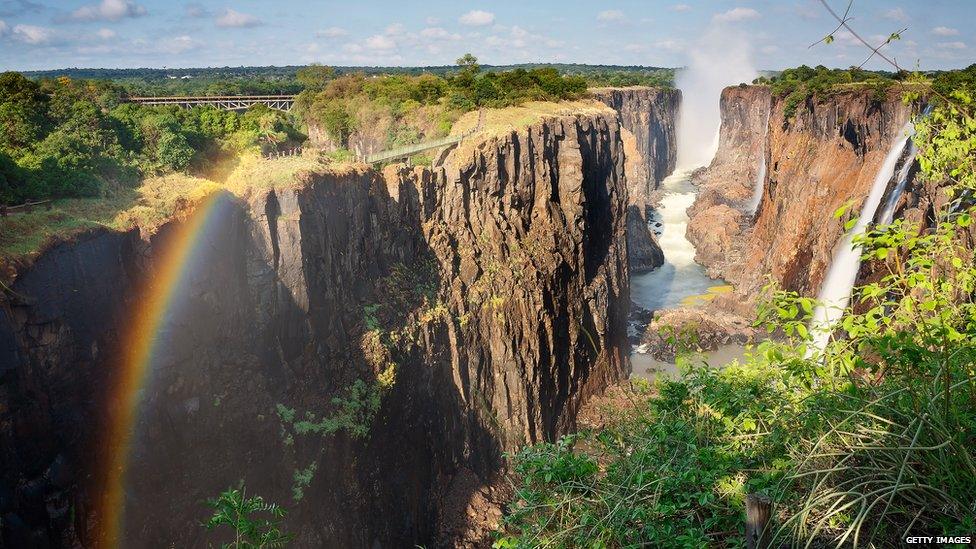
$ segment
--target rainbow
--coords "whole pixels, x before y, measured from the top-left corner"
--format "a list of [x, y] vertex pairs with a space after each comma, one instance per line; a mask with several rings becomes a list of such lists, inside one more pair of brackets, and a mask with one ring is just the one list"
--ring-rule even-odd
[[111, 385], [107, 423], [103, 431], [104, 447], [108, 454], [101, 476], [101, 487], [96, 509], [102, 526], [97, 534], [97, 547], [112, 548], [120, 546], [123, 530], [126, 476], [134, 431], [138, 417], [142, 390], [149, 378], [155, 356], [165, 342], [161, 333], [190, 274], [202, 258], [202, 236], [209, 234], [217, 219], [218, 204], [226, 202], [226, 193], [213, 193], [202, 199], [188, 219], [174, 227], [155, 255], [154, 274], [147, 279], [137, 295], [137, 307], [122, 338], [123, 346], [117, 371]]

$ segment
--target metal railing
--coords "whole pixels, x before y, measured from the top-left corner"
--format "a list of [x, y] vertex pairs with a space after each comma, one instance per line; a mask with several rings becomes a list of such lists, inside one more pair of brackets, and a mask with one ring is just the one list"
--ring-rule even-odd
[[280, 158], [290, 157], [301, 156], [304, 149], [300, 146], [280, 151], [274, 151], [264, 155], [264, 159], [270, 160]]

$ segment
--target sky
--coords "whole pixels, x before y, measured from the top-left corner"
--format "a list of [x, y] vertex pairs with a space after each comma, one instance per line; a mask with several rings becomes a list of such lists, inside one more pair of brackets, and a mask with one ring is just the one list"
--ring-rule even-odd
[[[594, 2], [587, 0], [466, 1], [462, 0], [391, 1], [363, 0], [321, 1], [259, 0], [198, 1], [168, 0], [0, 0], [0, 70], [33, 70], [67, 68], [199, 67], [309, 64], [391, 66], [446, 65], [469, 51], [485, 63], [559, 62], [683, 67], [698, 37], [717, 24], [746, 36], [754, 65], [760, 69], [780, 69], [801, 64], [843, 67], [862, 64], [869, 52], [848, 33], [839, 31], [831, 44], [808, 47], [837, 26], [819, 0], [629, 0]], [[899, 40], [884, 48], [905, 68], [941, 69], [966, 67], [976, 61], [976, 0], [854, 0], [852, 27], [872, 43], [882, 43], [889, 34], [904, 29]], [[826, 0], [841, 13], [849, 0]], [[865, 68], [889, 68], [879, 60], [871, 60]]]

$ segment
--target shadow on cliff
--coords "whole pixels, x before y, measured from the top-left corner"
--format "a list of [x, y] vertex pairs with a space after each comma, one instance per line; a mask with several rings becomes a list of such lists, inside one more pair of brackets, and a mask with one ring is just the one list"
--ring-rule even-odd
[[[454, 378], [444, 322], [431, 322], [407, 334], [414, 340], [393, 352], [398, 365], [396, 378], [362, 440], [343, 430], [331, 435], [284, 436], [286, 427], [275, 412], [278, 404], [321, 418], [337, 412], [336, 402], [358, 379], [372, 383], [378, 375], [361, 343], [371, 327], [364, 310], [376, 304], [397, 303], [383, 319], [390, 331], [406, 328], [419, 304], [415, 295], [394, 296], [396, 273], [434, 260], [419, 231], [416, 188], [401, 189], [398, 202], [391, 199], [378, 176], [368, 175], [337, 181], [313, 180], [302, 190], [271, 192], [246, 204], [231, 198], [222, 201], [216, 222], [199, 243], [205, 259], [188, 272], [161, 336], [165, 343], [147, 383], [128, 476], [125, 545], [150, 548], [165, 543], [197, 547], [222, 538], [206, 533], [200, 524], [210, 514], [203, 501], [238, 484], [290, 509], [286, 527], [299, 546], [352, 547], [399, 547], [434, 541], [439, 501], [455, 472], [464, 467], [486, 476], [501, 456], [496, 440], [462, 404]], [[297, 482], [300, 471], [315, 471], [306, 487]], [[154, 238], [153, 248], [170, 236], [167, 227]], [[437, 269], [425, 283], [438, 289]]]

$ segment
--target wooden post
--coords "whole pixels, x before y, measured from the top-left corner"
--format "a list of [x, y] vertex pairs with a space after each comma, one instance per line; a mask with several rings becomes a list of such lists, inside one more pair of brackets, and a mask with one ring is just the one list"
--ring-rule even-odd
[[771, 534], [769, 526], [770, 522], [772, 505], [770, 497], [760, 494], [748, 494], [746, 498], [746, 541], [748, 549], [765, 549], [770, 546], [770, 542]]

